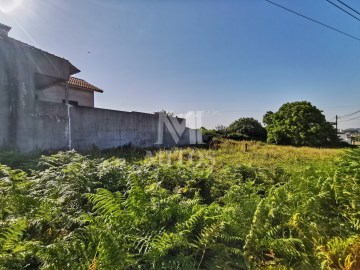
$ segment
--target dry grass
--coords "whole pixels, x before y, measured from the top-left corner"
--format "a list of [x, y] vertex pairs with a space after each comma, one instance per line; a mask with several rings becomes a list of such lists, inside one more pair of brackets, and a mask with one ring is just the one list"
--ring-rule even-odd
[[[248, 166], [272, 169], [281, 168], [288, 172], [299, 172], [310, 166], [332, 168], [335, 159], [345, 150], [339, 149], [315, 148], [268, 145], [260, 142], [241, 142], [228, 140], [224, 140], [217, 144], [214, 148], [209, 150], [205, 149], [195, 149], [191, 148], [181, 149], [176, 149], [165, 151], [158, 151], [152, 159], [152, 161], [163, 163], [173, 164], [179, 162], [195, 162], [203, 164], [211, 164], [215, 165], [215, 169], [220, 169], [226, 166], [237, 165], [244, 165]], [[245, 150], [247, 144], [247, 152]]]
[[[290, 169], [304, 168], [304, 166], [315, 165], [317, 164], [322, 165], [331, 164], [336, 157], [344, 151], [341, 149], [314, 148], [306, 147], [299, 147], [283, 146], [269, 145], [257, 142], [246, 142], [224, 141], [220, 143], [220, 147], [216, 155], [218, 157], [218, 161], [225, 164], [240, 163], [251, 166], [266, 167], [278, 166]], [[246, 143], [248, 146], [248, 151], [245, 151]]]

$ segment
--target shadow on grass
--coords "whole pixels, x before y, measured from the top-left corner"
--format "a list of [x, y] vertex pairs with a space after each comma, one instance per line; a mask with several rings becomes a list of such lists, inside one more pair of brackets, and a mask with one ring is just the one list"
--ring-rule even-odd
[[20, 153], [16, 151], [10, 150], [1, 150], [0, 153], [0, 164], [5, 165], [13, 169], [19, 169], [28, 172], [31, 170], [37, 169], [36, 168], [39, 162], [39, 160], [42, 155], [40, 152], [36, 152], [27, 154]]

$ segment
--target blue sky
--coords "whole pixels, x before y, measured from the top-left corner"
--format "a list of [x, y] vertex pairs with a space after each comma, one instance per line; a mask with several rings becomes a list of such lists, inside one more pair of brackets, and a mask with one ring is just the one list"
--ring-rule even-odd
[[[269, 110], [275, 111], [285, 102], [303, 100], [309, 101], [324, 111], [330, 122], [336, 114], [344, 115], [360, 109], [360, 42], [344, 36], [277, 8], [262, 0], [159, 0], [130, 0], [126, 1], [112, 0], [0, 0], [0, 22], [12, 26], [11, 36], [69, 60], [82, 71], [78, 76], [103, 89], [105, 93], [96, 95], [96, 106], [128, 111], [155, 112], [163, 109], [180, 114], [189, 111], [204, 111], [203, 125], [211, 129], [219, 124], [226, 125], [241, 117], [253, 117], [261, 120], [264, 113]], [[356, 36], [360, 36], [360, 23], [323, 0], [272, 0]], [[360, 127], [360, 119], [339, 124], [341, 128]], [[355, 0], [344, 1], [360, 11], [360, 2]]]

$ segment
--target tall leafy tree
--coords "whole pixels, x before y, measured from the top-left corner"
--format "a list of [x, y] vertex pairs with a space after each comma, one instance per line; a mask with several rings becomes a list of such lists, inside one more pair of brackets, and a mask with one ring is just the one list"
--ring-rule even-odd
[[232, 139], [239, 140], [248, 140], [265, 141], [266, 139], [266, 129], [262, 126], [260, 122], [253, 118], [240, 118], [234, 122], [226, 129], [227, 137]]
[[276, 112], [267, 112], [264, 117], [263, 122], [265, 123], [268, 134], [267, 142], [277, 144], [284, 145], [307, 146], [324, 146], [335, 145], [339, 143], [339, 139], [336, 132], [331, 123], [327, 122], [325, 117], [320, 110], [309, 102], [303, 101], [299, 102], [286, 103]]

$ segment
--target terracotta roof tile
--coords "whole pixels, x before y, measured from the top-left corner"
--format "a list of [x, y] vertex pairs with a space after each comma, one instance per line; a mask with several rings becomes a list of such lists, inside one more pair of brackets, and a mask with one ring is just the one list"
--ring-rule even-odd
[[80, 89], [93, 91], [103, 93], [103, 90], [89, 83], [84, 80], [78, 78], [72, 77], [70, 77], [69, 82], [69, 86], [75, 87]]

